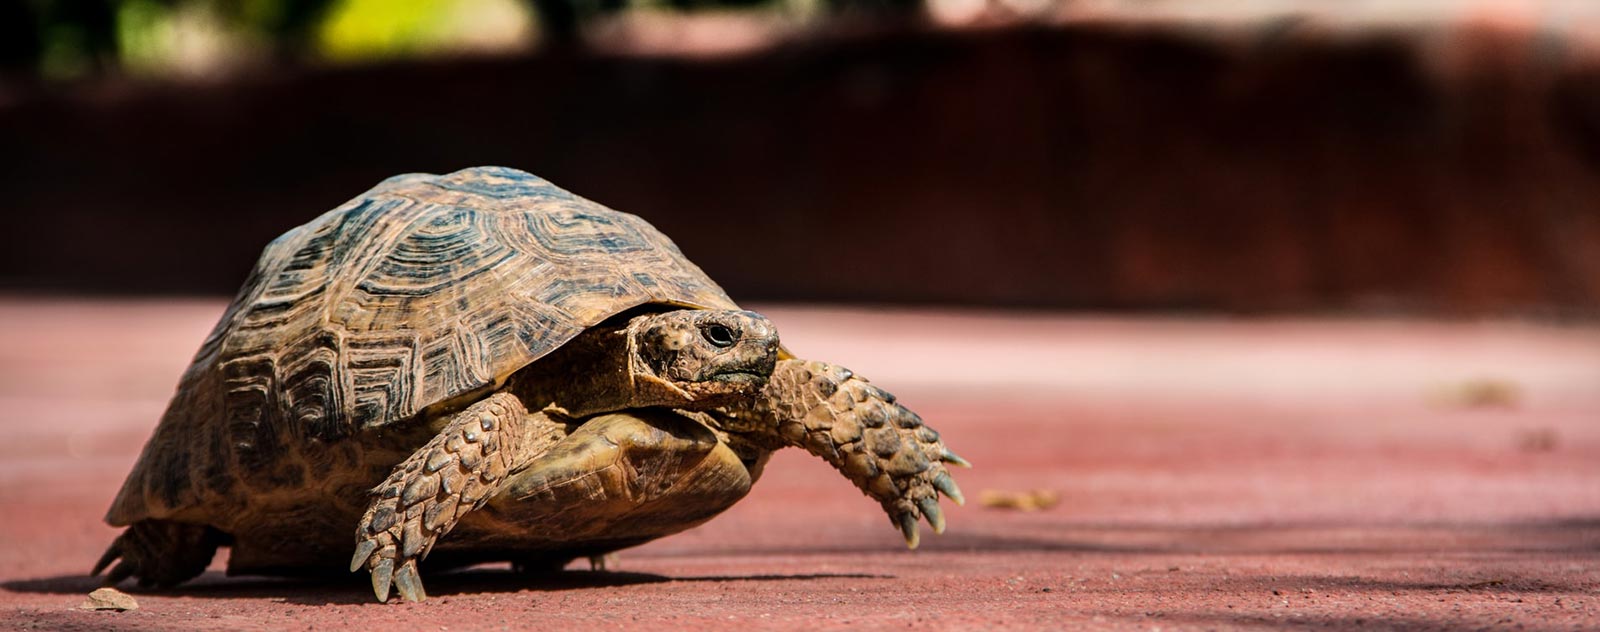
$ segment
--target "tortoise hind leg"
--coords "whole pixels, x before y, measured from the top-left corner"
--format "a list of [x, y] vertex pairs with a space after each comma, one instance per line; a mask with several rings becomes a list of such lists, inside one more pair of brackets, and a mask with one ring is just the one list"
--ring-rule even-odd
[[106, 578], [106, 585], [114, 585], [130, 577], [135, 577], [139, 586], [164, 588], [171, 587], [198, 576], [208, 567], [225, 536], [210, 526], [153, 519], [134, 523], [115, 539], [91, 572], [91, 576], [97, 576], [115, 561]]
[[375, 498], [357, 527], [355, 552], [350, 567], [353, 573], [364, 566], [370, 570], [374, 593], [379, 601], [386, 601], [392, 585], [406, 601], [421, 601], [425, 596], [416, 563], [427, 555], [437, 540], [448, 532], [463, 515], [477, 508], [504, 486], [507, 476], [529, 462], [556, 439], [538, 432], [550, 421], [544, 413], [529, 413], [516, 397], [503, 391], [484, 399], [453, 415], [439, 434], [394, 469], [389, 477], [373, 491]]

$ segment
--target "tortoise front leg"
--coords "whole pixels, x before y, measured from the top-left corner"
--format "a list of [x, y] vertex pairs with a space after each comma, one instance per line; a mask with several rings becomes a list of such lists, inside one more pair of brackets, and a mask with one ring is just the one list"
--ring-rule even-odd
[[392, 583], [405, 601], [420, 601], [426, 597], [416, 565], [464, 514], [481, 506], [504, 486], [509, 474], [525, 466], [557, 440], [532, 431], [552, 422], [542, 413], [529, 413], [517, 397], [502, 391], [455, 413], [436, 436], [394, 469], [389, 477], [373, 491], [375, 498], [356, 529], [357, 546], [350, 566], [352, 573], [364, 566], [370, 569], [374, 593], [380, 602], [387, 600]]
[[880, 502], [894, 525], [900, 529], [909, 547], [918, 546], [917, 518], [925, 517], [936, 533], [943, 533], [945, 522], [937, 502], [941, 492], [959, 505], [965, 502], [960, 490], [943, 465], [947, 463], [970, 468], [970, 464], [947, 449], [937, 432], [923, 423], [918, 415], [897, 403], [894, 396], [840, 366], [817, 361], [787, 360], [778, 363], [766, 388], [752, 404], [722, 411], [721, 417], [730, 430], [774, 434], [784, 444], [800, 447], [826, 460], [870, 496]]

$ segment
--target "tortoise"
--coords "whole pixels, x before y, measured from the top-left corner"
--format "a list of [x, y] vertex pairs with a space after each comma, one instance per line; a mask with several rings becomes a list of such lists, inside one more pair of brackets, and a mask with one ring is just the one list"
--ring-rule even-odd
[[125, 527], [91, 571], [113, 585], [134, 577], [142, 587], [171, 587], [203, 573], [219, 547], [229, 546], [228, 574], [313, 575], [368, 570], [376, 599], [424, 600], [419, 562], [433, 570], [504, 561], [525, 572], [549, 571], [701, 525], [746, 495], [775, 449], [796, 445], [828, 462], [881, 505], [911, 547], [918, 545], [918, 519], [943, 532], [940, 493], [959, 504], [963, 496], [944, 465], [968, 465], [894, 396], [841, 366], [797, 358], [780, 345], [776, 328], [764, 316], [741, 309], [665, 236], [643, 220], [571, 194], [532, 174], [501, 167], [477, 167], [443, 175], [400, 175], [272, 241], [180, 380], [175, 395], [106, 515], [108, 524]]

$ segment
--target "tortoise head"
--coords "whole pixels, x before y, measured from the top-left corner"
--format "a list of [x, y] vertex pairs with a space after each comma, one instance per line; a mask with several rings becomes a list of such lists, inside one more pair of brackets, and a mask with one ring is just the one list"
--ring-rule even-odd
[[630, 365], [638, 406], [666, 406], [678, 408], [701, 409], [723, 405], [733, 398], [752, 396], [764, 386], [774, 370], [778, 355], [779, 339], [775, 327], [763, 316], [754, 312], [729, 310], [681, 310], [634, 317], [628, 325]]

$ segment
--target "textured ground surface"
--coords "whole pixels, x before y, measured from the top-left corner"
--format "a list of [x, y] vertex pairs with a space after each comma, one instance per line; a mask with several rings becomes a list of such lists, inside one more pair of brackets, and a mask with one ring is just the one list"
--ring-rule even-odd
[[334, 624], [393, 629], [807, 628], [1402, 629], [1600, 629], [1600, 329], [1516, 324], [1313, 321], [1133, 320], [797, 309], [768, 309], [797, 353], [846, 363], [902, 396], [978, 467], [957, 476], [973, 502], [985, 490], [1051, 490], [1062, 500], [1055, 508], [1031, 513], [969, 506], [949, 511], [950, 532], [909, 553], [877, 508], [819, 462], [797, 452], [780, 454], [748, 500], [700, 529], [624, 553], [616, 573], [573, 572], [536, 582], [494, 567], [426, 578], [432, 599], [422, 604], [375, 604], [361, 583], [298, 583], [208, 574], [189, 587], [163, 594], [133, 592], [142, 608], [122, 613], [75, 610], [96, 583], [81, 576], [116, 532], [98, 521], [199, 340], [220, 312], [218, 302], [89, 302], [0, 300], [0, 629], [322, 629]]

